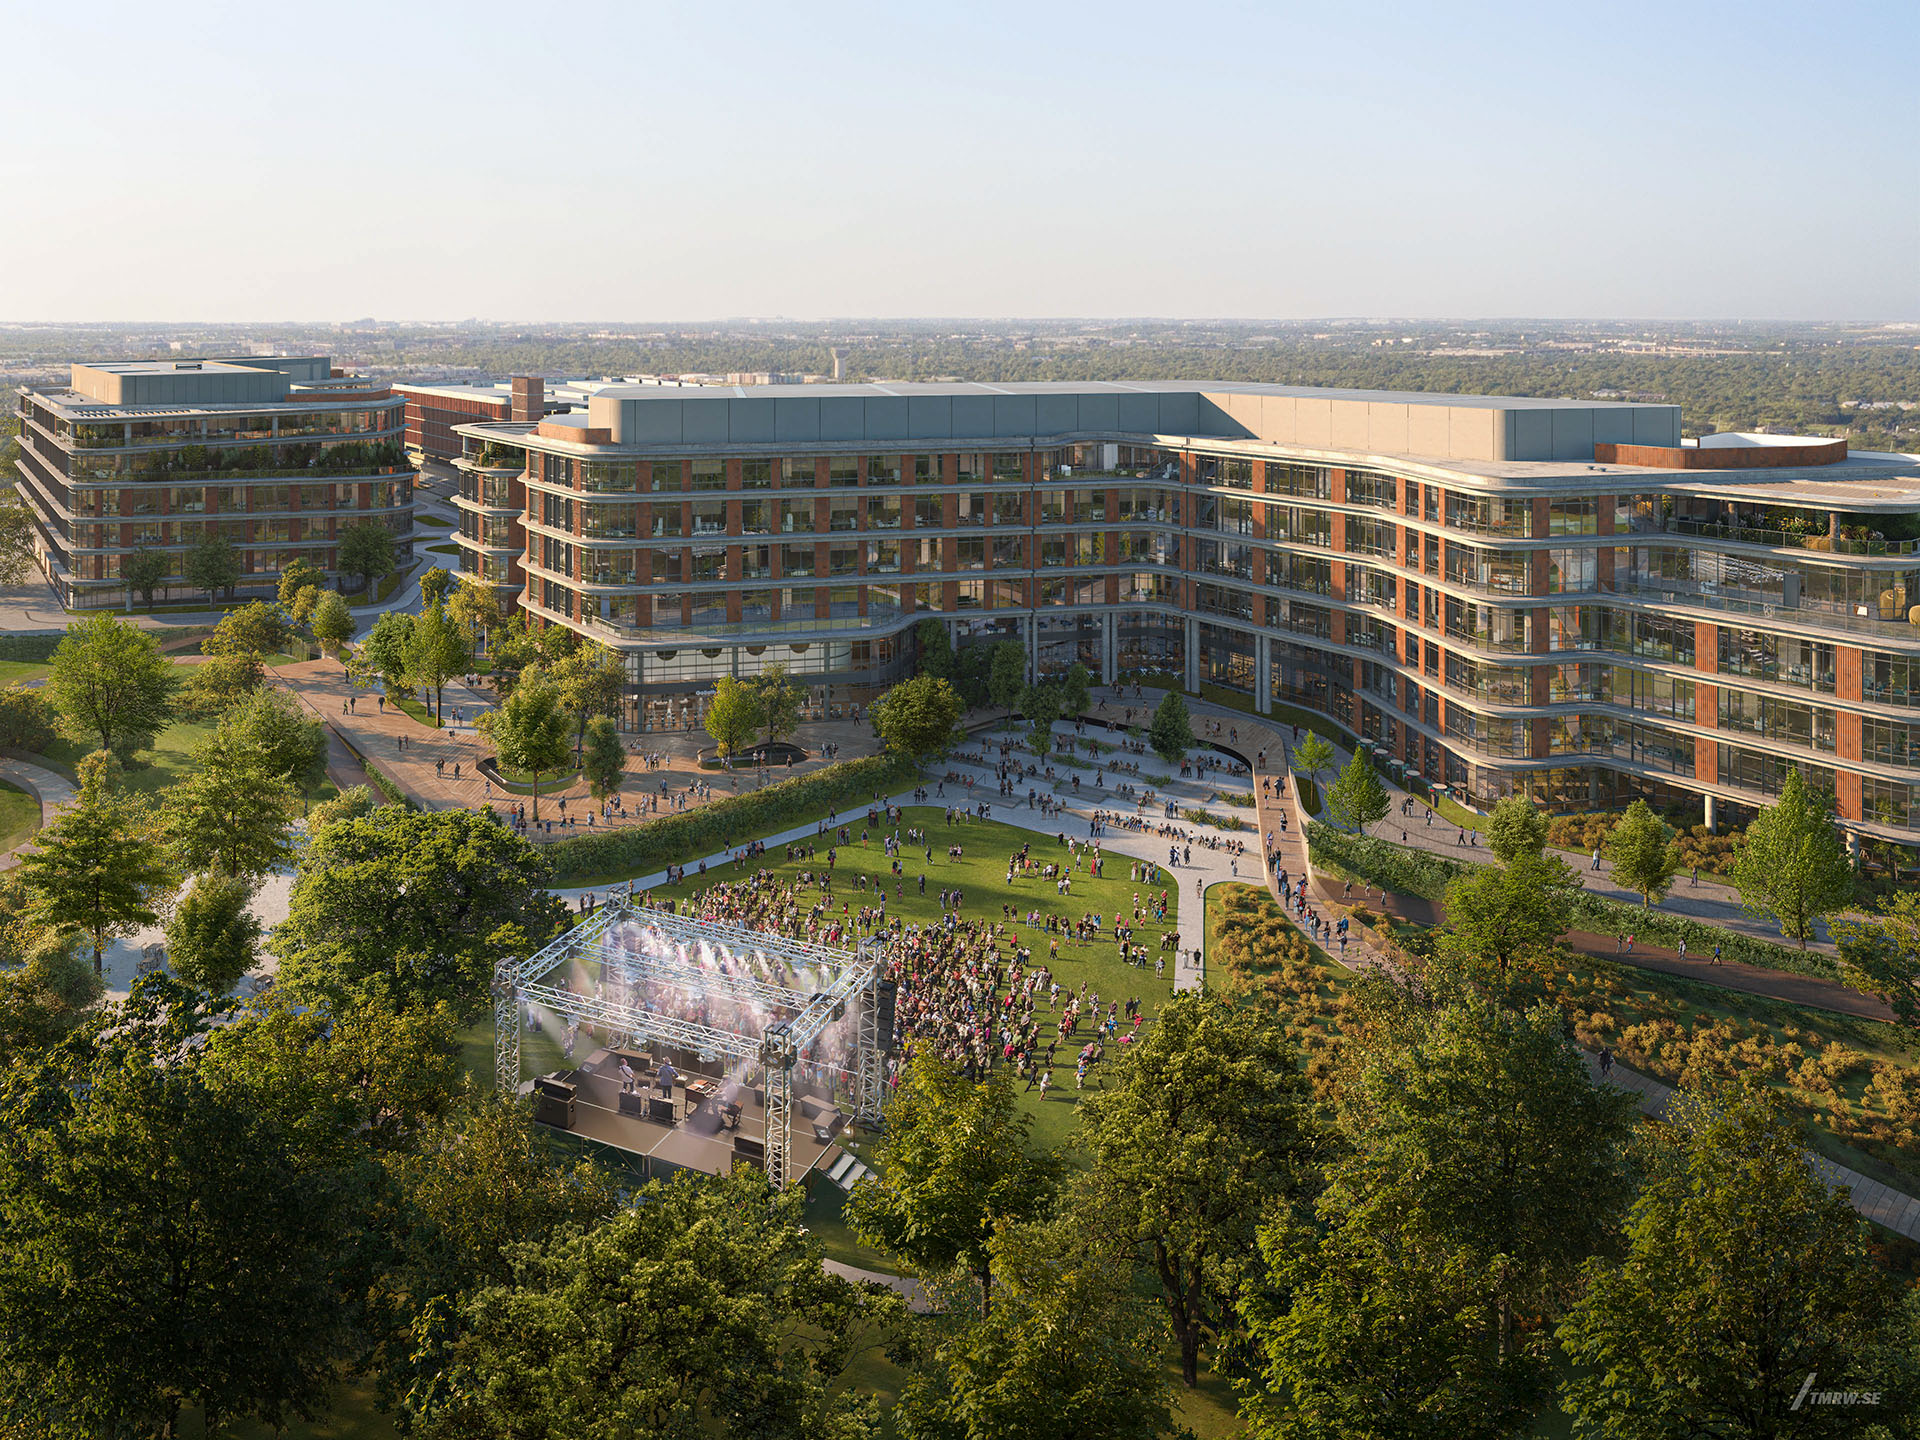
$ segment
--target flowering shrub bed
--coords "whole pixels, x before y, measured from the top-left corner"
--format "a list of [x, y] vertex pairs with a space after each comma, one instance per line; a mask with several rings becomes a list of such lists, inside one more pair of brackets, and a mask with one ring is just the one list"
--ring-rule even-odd
[[[1744, 835], [1744, 829], [1724, 829], [1715, 834], [1702, 825], [1676, 832], [1675, 838], [1684, 865], [1690, 869], [1696, 867], [1704, 874], [1723, 876], [1731, 874], [1736, 850]], [[1619, 817], [1611, 812], [1553, 816], [1549, 823], [1548, 844], [1555, 848], [1586, 854], [1603, 847]]]
[[1353, 1003], [1333, 966], [1317, 954], [1301, 932], [1286, 920], [1278, 903], [1264, 887], [1230, 884], [1210, 887], [1208, 898], [1208, 986], [1241, 1003], [1263, 1006], [1281, 1018], [1291, 1039], [1300, 1047], [1317, 1093], [1329, 1095], [1341, 1039], [1341, 1024]]

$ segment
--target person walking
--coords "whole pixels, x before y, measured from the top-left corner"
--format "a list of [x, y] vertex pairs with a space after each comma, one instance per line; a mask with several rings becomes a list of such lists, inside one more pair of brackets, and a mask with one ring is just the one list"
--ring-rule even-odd
[[1591, 871], [1598, 871], [1601, 866], [1601, 851], [1597, 846], [1592, 852], [1590, 868]]

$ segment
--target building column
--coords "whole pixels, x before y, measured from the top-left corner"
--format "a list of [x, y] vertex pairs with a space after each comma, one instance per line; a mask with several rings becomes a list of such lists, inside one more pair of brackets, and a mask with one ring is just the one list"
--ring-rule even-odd
[[1185, 622], [1184, 655], [1185, 689], [1188, 694], [1198, 694], [1200, 689], [1200, 623], [1196, 618], [1188, 617]]
[[1027, 676], [1029, 683], [1037, 684], [1039, 680], [1037, 649], [1038, 616], [1030, 613], [1024, 617], [1026, 652], [1027, 650]]
[[1255, 713], [1263, 715], [1270, 714], [1272, 706], [1271, 695], [1271, 638], [1265, 634], [1256, 635]]
[[1716, 833], [1716, 803], [1717, 797], [1710, 793], [1704, 796], [1704, 819], [1705, 827], [1711, 834]]
[[1110, 685], [1117, 683], [1118, 676], [1117, 655], [1117, 616], [1110, 611], [1101, 617], [1102, 639], [1101, 684]]

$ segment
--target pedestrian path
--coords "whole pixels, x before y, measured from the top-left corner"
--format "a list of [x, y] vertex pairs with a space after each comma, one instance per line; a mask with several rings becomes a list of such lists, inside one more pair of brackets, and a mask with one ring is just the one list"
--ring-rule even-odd
[[[75, 800], [76, 792], [72, 784], [56, 772], [39, 765], [10, 757], [0, 757], [0, 778], [34, 795], [39, 800], [41, 829], [52, 824], [59, 812]], [[10, 869], [18, 865], [25, 854], [34, 848], [31, 839], [0, 857], [0, 870]]]

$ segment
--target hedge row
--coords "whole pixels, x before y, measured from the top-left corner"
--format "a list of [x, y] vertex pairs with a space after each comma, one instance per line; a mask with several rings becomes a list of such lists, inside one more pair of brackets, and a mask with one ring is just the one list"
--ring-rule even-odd
[[[1839, 978], [1836, 962], [1822, 952], [1805, 951], [1637, 904], [1583, 892], [1574, 897], [1573, 928], [1614, 937], [1627, 936], [1675, 950], [1683, 939], [1692, 955], [1709, 955], [1718, 943], [1725, 959], [1780, 971], [1824, 978]], [[1439, 903], [1449, 882], [1483, 867], [1366, 836], [1349, 835], [1318, 822], [1308, 822], [1309, 856], [1314, 865], [1338, 869], [1362, 881]]]
[[557, 881], [568, 882], [630, 873], [686, 862], [727, 845], [818, 818], [830, 809], [844, 812], [869, 805], [874, 794], [885, 795], [912, 782], [918, 774], [912, 762], [892, 754], [847, 761], [740, 796], [719, 800], [682, 814], [665, 816], [629, 828], [567, 838], [546, 848]]
[[64, 637], [64, 633], [51, 634], [0, 635], [0, 660], [34, 663], [42, 663], [50, 660], [54, 650]]

